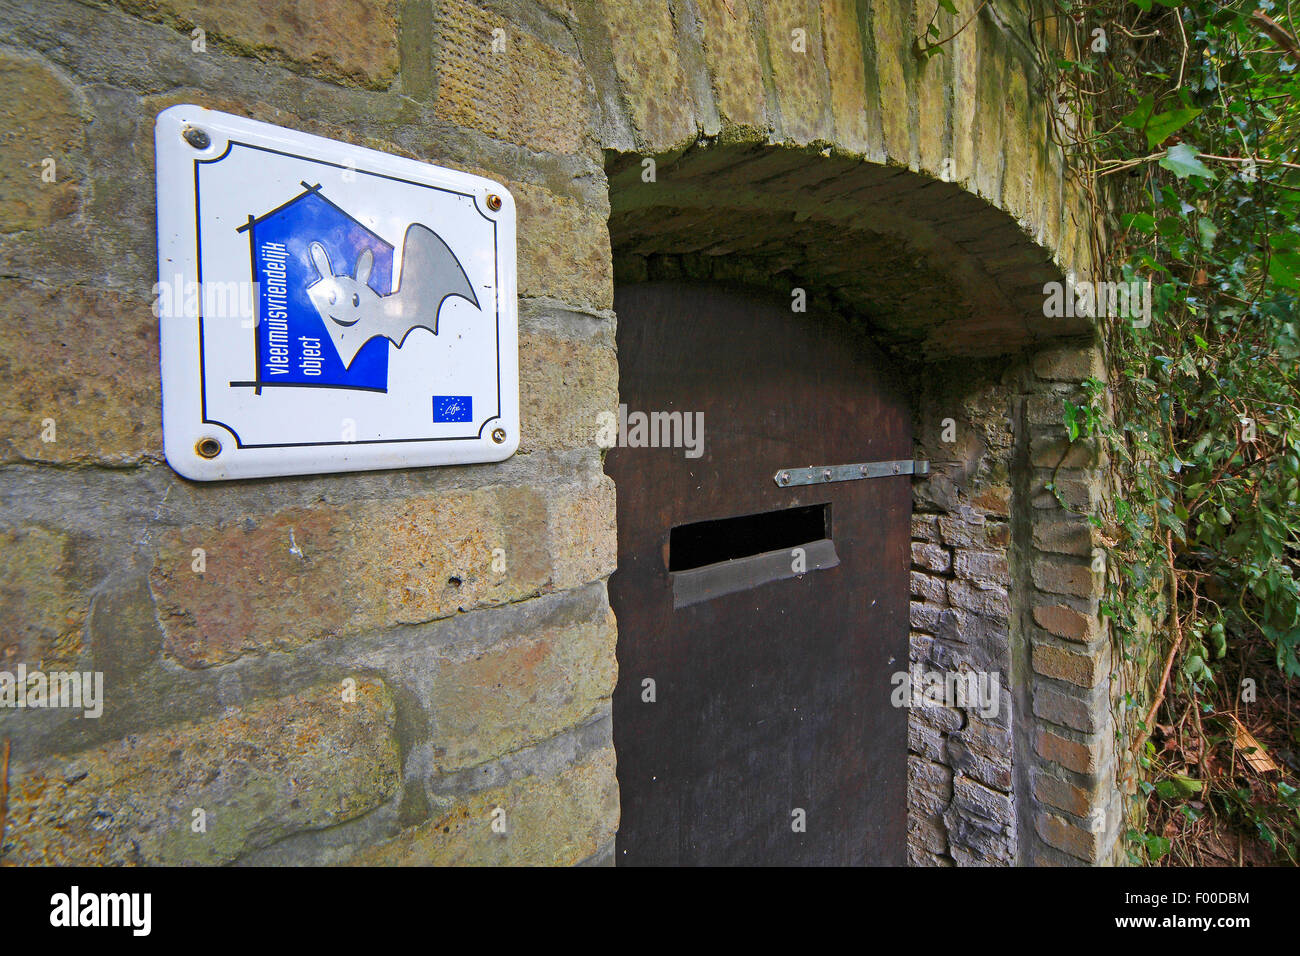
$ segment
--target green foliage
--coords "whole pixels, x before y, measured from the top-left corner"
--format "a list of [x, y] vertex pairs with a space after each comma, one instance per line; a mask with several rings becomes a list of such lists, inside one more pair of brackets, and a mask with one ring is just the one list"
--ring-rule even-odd
[[[1161, 836], [1132, 830], [1134, 852], [1152, 862], [1176, 856], [1167, 836], [1196, 831], [1208, 813], [1243, 821], [1278, 858], [1296, 862], [1300, 833], [1297, 791], [1283, 780], [1241, 786], [1242, 761], [1230, 730], [1214, 731], [1217, 717], [1240, 710], [1239, 683], [1247, 658], [1264, 646], [1282, 682], [1300, 677], [1300, 165], [1292, 165], [1300, 148], [1300, 60], [1288, 12], [1268, 2], [1237, 4], [1112, 1], [1071, 5], [1056, 16], [1064, 34], [1075, 33], [1075, 60], [1055, 49], [1041, 57], [1059, 108], [1058, 127], [1071, 131], [1063, 145], [1087, 183], [1096, 184], [1098, 218], [1118, 209], [1102, 259], [1125, 281], [1141, 275], [1152, 283], [1153, 314], [1149, 325], [1110, 319], [1105, 330], [1112, 380], [1089, 382], [1087, 404], [1065, 403], [1064, 420], [1071, 439], [1092, 434], [1107, 442], [1122, 474], [1123, 493], [1092, 519], [1117, 541], [1110, 563], [1115, 573], [1105, 606], [1120, 646], [1144, 684], [1126, 696], [1125, 720], [1141, 765], [1156, 782], [1142, 797], [1169, 812]], [[1099, 25], [1112, 40], [1105, 52], [1093, 52], [1086, 40]], [[1148, 700], [1161, 702], [1151, 726], [1146, 726]], [[1167, 687], [1160, 681], [1166, 659], [1173, 662]], [[1146, 742], [1154, 730], [1163, 738], [1159, 749]]]

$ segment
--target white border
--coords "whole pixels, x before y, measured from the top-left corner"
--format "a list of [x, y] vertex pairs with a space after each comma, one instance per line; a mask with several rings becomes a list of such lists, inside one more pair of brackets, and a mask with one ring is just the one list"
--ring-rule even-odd
[[[499, 338], [500, 417], [487, 423], [477, 439], [405, 441], [272, 448], [238, 447], [234, 434], [202, 418], [199, 321], [160, 317], [160, 353], [164, 450], [168, 464], [183, 477], [201, 481], [493, 462], [508, 459], [519, 447], [516, 209], [512, 195], [503, 186], [488, 179], [192, 105], [177, 105], [158, 113], [155, 124], [159, 283], [170, 283], [179, 273], [186, 282], [198, 281], [194, 162], [222, 157], [231, 139], [313, 159], [472, 195], [479, 212], [497, 225], [497, 303]], [[220, 440], [223, 450], [213, 460], [201, 457], [194, 446], [205, 436]], [[187, 126], [202, 129], [211, 141], [205, 149], [196, 149], [182, 137]], [[486, 204], [489, 193], [501, 197], [501, 209], [493, 213]], [[497, 445], [490, 435], [498, 426], [506, 430], [506, 442]]]

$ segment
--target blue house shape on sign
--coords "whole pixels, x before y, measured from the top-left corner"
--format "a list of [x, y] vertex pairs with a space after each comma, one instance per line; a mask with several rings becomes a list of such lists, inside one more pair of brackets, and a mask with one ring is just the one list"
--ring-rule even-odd
[[373, 254], [373, 266], [366, 284], [381, 296], [392, 293], [394, 247], [321, 194], [320, 185], [303, 184], [303, 193], [258, 218], [251, 215], [237, 231], [249, 233], [252, 276], [257, 292], [257, 319], [255, 328], [256, 380], [229, 383], [237, 387], [253, 387], [258, 395], [266, 387], [322, 387], [386, 391], [390, 341], [381, 335], [365, 344], [345, 368], [306, 289], [321, 277], [309, 251], [312, 243], [320, 243], [337, 269], [347, 268], [350, 273], [365, 249]]

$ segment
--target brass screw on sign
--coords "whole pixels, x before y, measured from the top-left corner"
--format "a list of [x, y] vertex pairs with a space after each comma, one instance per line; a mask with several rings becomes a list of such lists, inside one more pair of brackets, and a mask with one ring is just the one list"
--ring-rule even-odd
[[213, 459], [221, 452], [222, 448], [220, 441], [211, 437], [201, 438], [196, 444], [195, 449], [198, 455], [206, 459]]
[[492, 439], [495, 443], [500, 444], [504, 443], [506, 439], [506, 431], [502, 428], [495, 428], [491, 434]]
[[200, 150], [205, 149], [210, 145], [211, 141], [207, 133], [203, 130], [196, 127], [192, 127], [186, 126], [182, 133], [183, 138], [193, 147]]
[[502, 208], [502, 200], [497, 194], [489, 194], [486, 199], [486, 203], [490, 211], [497, 212]]

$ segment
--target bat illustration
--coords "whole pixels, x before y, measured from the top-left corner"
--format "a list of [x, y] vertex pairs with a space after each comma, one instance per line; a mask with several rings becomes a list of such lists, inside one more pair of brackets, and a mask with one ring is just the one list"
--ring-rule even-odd
[[322, 319], [345, 368], [350, 366], [359, 350], [376, 336], [385, 336], [399, 348], [411, 330], [420, 327], [437, 334], [440, 308], [447, 297], [459, 296], [481, 308], [462, 266], [442, 239], [424, 225], [414, 223], [405, 232], [403, 258], [398, 286], [391, 294], [381, 296], [367, 284], [373, 264], [373, 253], [364, 249], [357, 260], [352, 276], [335, 275], [325, 249], [319, 242], [311, 242], [309, 250], [320, 278], [307, 287], [308, 296]]

